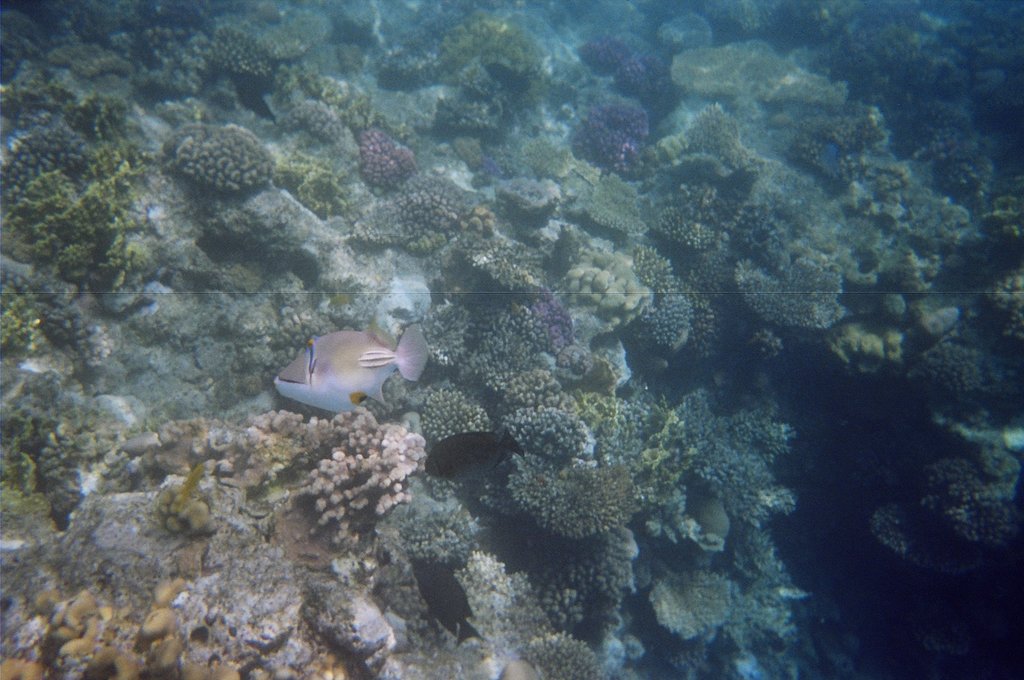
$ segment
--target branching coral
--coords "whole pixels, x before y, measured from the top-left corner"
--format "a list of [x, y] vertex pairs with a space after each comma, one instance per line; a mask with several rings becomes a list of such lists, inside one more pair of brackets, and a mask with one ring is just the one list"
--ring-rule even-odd
[[735, 270], [735, 279], [745, 302], [764, 320], [785, 327], [812, 329], [827, 329], [841, 318], [846, 312], [837, 299], [842, 290], [842, 277], [838, 272], [829, 269], [807, 258], [798, 258], [784, 271], [774, 276], [746, 261], [738, 263]]
[[332, 540], [338, 543], [356, 541], [359, 536], [372, 528], [377, 518], [388, 513], [393, 507], [410, 499], [407, 478], [416, 471], [425, 455], [423, 438], [398, 425], [390, 424], [380, 425], [368, 411], [361, 409], [337, 415], [332, 424], [346, 432], [339, 445], [333, 448], [329, 458], [321, 460], [311, 473], [303, 494], [313, 497], [319, 525], [330, 527]]
[[477, 14], [448, 32], [441, 44], [439, 60], [441, 70], [451, 78], [457, 78], [475, 66], [482, 67], [491, 78], [498, 82], [504, 91], [517, 97], [520, 103], [534, 98], [538, 95], [543, 84], [540, 51], [528, 34], [515, 24], [507, 20], [482, 14]]
[[430, 390], [422, 411], [423, 434], [432, 442], [436, 442], [448, 436], [462, 432], [490, 430], [490, 420], [483, 407], [463, 392], [452, 388], [439, 388]]
[[585, 456], [590, 444], [590, 436], [589, 431], [583, 421], [570, 412], [551, 406], [521, 407], [503, 418], [503, 424], [525, 452], [545, 458], [551, 461], [564, 462]]
[[626, 468], [618, 466], [593, 468], [580, 466], [571, 466], [555, 471], [528, 458], [516, 461], [518, 470], [509, 479], [509, 490], [517, 504], [534, 518], [542, 528], [567, 538], [582, 539], [624, 525], [635, 510], [634, 489]]
[[626, 173], [634, 169], [639, 161], [641, 148], [649, 133], [649, 126], [647, 116], [643, 110], [625, 103], [614, 103], [592, 108], [576, 130], [573, 137], [573, 149], [584, 158], [603, 168], [621, 173]]
[[121, 286], [133, 265], [133, 256], [128, 247], [127, 234], [135, 226], [129, 214], [132, 192], [132, 182], [138, 172], [131, 159], [112, 149], [104, 147], [93, 154], [86, 172], [87, 183], [82, 190], [60, 170], [45, 172], [29, 182], [20, 198], [7, 212], [7, 226], [16, 240], [15, 252], [23, 251], [30, 259], [53, 266], [61, 277], [72, 282], [85, 284], [90, 288], [108, 290]]
[[383, 131], [375, 128], [370, 128], [362, 132], [359, 137], [360, 172], [365, 182], [372, 187], [383, 188], [394, 188], [417, 171], [414, 153], [410, 149], [397, 143]]

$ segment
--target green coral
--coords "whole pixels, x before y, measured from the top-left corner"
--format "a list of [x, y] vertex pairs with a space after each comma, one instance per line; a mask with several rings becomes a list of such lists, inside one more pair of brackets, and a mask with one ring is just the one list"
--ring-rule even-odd
[[467, 70], [479, 66], [507, 92], [528, 100], [537, 99], [543, 87], [543, 75], [540, 49], [524, 30], [508, 20], [483, 14], [477, 14], [451, 30], [442, 41], [439, 58], [441, 70], [453, 81], [461, 80]]
[[381, 129], [397, 139], [401, 139], [407, 136], [406, 131], [396, 127], [387, 121], [382, 113], [375, 108], [369, 95], [350, 86], [345, 85], [314, 70], [295, 66], [280, 67], [277, 76], [277, 90], [284, 92], [300, 92], [308, 97], [326, 104], [350, 130], [356, 133], [372, 127]]
[[310, 155], [295, 153], [277, 162], [274, 173], [274, 183], [288, 190], [302, 204], [322, 219], [343, 214], [349, 210], [350, 206], [348, 193], [340, 176], [333, 171], [327, 162]]
[[30, 297], [22, 294], [4, 291], [2, 302], [2, 315], [0, 315], [0, 351], [6, 356], [29, 353], [34, 350], [43, 339], [40, 329], [41, 321], [38, 311], [32, 303]]
[[558, 144], [551, 140], [541, 137], [528, 140], [523, 146], [520, 152], [521, 159], [524, 165], [529, 168], [536, 177], [543, 178], [558, 179], [565, 178], [573, 168], [573, 157], [566, 144]]
[[651, 432], [639, 454], [631, 463], [631, 473], [645, 508], [654, 508], [665, 503], [681, 486], [682, 478], [692, 466], [696, 452], [687, 441], [686, 423], [677, 410], [659, 404], [651, 410], [650, 425]]
[[650, 416], [650, 410], [646, 405], [622, 399], [612, 394], [603, 394], [579, 391], [575, 395], [578, 415], [590, 429], [595, 439], [595, 457], [606, 463], [628, 463], [634, 453], [642, 448], [645, 437], [644, 433]]
[[94, 290], [111, 290], [120, 287], [138, 258], [128, 247], [127, 235], [136, 226], [129, 212], [132, 199], [132, 182], [138, 174], [136, 164], [121, 150], [106, 145], [93, 153], [86, 175], [86, 185], [81, 189], [60, 170], [43, 173], [28, 183], [23, 194], [7, 214], [7, 225], [15, 241], [12, 251], [35, 262], [53, 266], [64, 280], [85, 285]]
[[200, 534], [209, 532], [211, 528], [211, 517], [209, 501], [198, 492], [199, 484], [205, 474], [205, 463], [197, 463], [179, 487], [166, 487], [158, 495], [156, 501], [156, 511], [159, 522], [167, 530], [173, 533]]
[[121, 139], [125, 130], [128, 105], [124, 99], [97, 94], [91, 94], [65, 106], [63, 112], [66, 120], [71, 127], [93, 140], [113, 142]]

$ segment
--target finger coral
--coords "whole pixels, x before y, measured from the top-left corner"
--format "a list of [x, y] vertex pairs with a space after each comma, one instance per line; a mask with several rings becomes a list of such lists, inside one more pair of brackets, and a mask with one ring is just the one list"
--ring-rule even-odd
[[302, 494], [313, 497], [319, 525], [331, 527], [333, 542], [340, 543], [357, 540], [359, 534], [371, 530], [377, 518], [386, 514], [396, 505], [408, 502], [411, 497], [407, 489], [407, 478], [418, 469], [425, 454], [423, 437], [395, 424], [379, 424], [368, 410], [340, 413], [331, 423], [345, 431], [338, 445], [332, 450], [329, 458], [321, 460], [311, 474]]
[[222, 127], [203, 125], [188, 125], [178, 131], [166, 144], [164, 150], [174, 169], [201, 187], [220, 192], [240, 192], [258, 188], [271, 180], [273, 163], [270, 155], [253, 133], [239, 126], [229, 125]]

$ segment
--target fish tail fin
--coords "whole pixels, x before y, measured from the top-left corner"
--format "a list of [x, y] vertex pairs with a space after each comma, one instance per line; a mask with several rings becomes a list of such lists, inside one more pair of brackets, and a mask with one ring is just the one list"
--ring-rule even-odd
[[401, 375], [407, 380], [414, 381], [420, 377], [425, 367], [429, 353], [426, 341], [421, 329], [417, 324], [407, 328], [402, 336], [395, 353], [395, 362]]

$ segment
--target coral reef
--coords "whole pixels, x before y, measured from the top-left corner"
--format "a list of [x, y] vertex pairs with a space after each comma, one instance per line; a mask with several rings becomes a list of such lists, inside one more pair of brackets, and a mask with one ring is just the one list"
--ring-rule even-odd
[[518, 506], [531, 515], [542, 528], [560, 536], [576, 539], [586, 538], [625, 524], [635, 509], [633, 498], [634, 490], [627, 471], [621, 467], [607, 467], [593, 468], [572, 466], [553, 472], [545, 465], [528, 459], [516, 460], [518, 470], [510, 476], [508, 488]]
[[397, 505], [410, 501], [407, 478], [416, 471], [425, 455], [423, 438], [397, 425], [379, 425], [368, 411], [359, 410], [337, 415], [331, 425], [347, 433], [326, 459], [322, 459], [311, 473], [302, 495], [312, 497], [318, 524], [326, 529], [335, 543], [355, 542], [372, 527], [376, 521]]
[[827, 329], [841, 319], [845, 312], [837, 299], [842, 290], [842, 280], [840, 275], [807, 258], [798, 258], [783, 273], [774, 276], [746, 261], [738, 263], [735, 270], [735, 281], [747, 305], [766, 321], [782, 326], [809, 329]]
[[190, 125], [182, 128], [165, 144], [164, 152], [173, 168], [202, 188], [216, 192], [232, 193], [249, 191], [261, 187], [270, 181], [273, 169], [273, 160], [254, 133], [234, 124], [221, 127], [205, 125]]
[[650, 304], [652, 296], [651, 291], [638, 281], [634, 272], [632, 258], [619, 252], [589, 251], [566, 273], [566, 288], [572, 304], [582, 306], [593, 311], [612, 328], [627, 324], [639, 315]]
[[629, 173], [638, 164], [643, 144], [648, 136], [649, 130], [647, 115], [643, 110], [625, 103], [612, 103], [591, 108], [573, 134], [573, 150], [584, 158], [591, 161], [600, 167], [620, 173]]
[[415, 157], [411, 150], [398, 144], [382, 130], [371, 128], [360, 133], [358, 140], [359, 144], [359, 168], [364, 181], [372, 187], [388, 189], [397, 186], [417, 171]]
[[[664, 3], [275, 2], [7, 2], [0, 37], [2, 196], [0, 355], [1, 676], [33, 678], [185, 678], [197, 680], [551, 678], [1023, 677], [1013, 580], [1020, 557], [1024, 306], [1022, 178], [1015, 176], [1024, 108], [1020, 39], [1024, 9], [1010, 3], [868, 3], [839, 0], [702, 0], [679, 12]], [[419, 381], [388, 381], [381, 401], [334, 419], [274, 410], [273, 377], [309, 339], [343, 328], [397, 334], [410, 323], [421, 323], [432, 360]], [[451, 477], [424, 470], [427, 445], [463, 431], [515, 438], [520, 448]]]
[[674, 574], [657, 580], [650, 592], [649, 597], [659, 623], [685, 640], [698, 639], [711, 640], [730, 615], [735, 584], [720, 574], [709, 571], [699, 571], [686, 574]]

